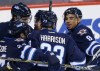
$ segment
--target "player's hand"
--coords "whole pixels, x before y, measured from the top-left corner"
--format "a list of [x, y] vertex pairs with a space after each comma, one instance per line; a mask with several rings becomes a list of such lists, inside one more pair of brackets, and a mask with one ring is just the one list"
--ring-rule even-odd
[[58, 58], [56, 57], [54, 53], [47, 51], [45, 54], [46, 58], [48, 62], [48, 67], [49, 71], [58, 71], [58, 70], [60, 67], [60, 62]]
[[42, 50], [40, 49], [36, 49], [35, 54], [34, 52], [33, 60], [40, 61], [44, 61], [44, 54]]

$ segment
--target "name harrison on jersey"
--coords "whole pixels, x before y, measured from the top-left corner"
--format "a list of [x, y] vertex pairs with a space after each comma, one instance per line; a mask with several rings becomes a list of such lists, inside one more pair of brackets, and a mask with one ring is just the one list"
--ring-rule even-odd
[[53, 42], [56, 43], [65, 44], [65, 38], [61, 37], [54, 36], [46, 35], [41, 35], [41, 41]]

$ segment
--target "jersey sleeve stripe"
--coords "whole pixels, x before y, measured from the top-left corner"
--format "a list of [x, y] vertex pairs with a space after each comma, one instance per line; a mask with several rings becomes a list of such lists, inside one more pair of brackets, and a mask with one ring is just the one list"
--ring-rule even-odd
[[95, 45], [93, 48], [92, 46], [91, 55], [94, 55], [96, 53], [93, 53], [96, 48], [100, 48], [100, 45]]
[[86, 54], [90, 56], [91, 56], [89, 53], [90, 49], [91, 51], [92, 46], [98, 43], [97, 41], [93, 41], [93, 43], [92, 41], [90, 45], [86, 50]]
[[70, 62], [71, 65], [84, 65], [86, 62], [86, 58], [81, 62]]
[[21, 53], [21, 56], [20, 56], [23, 60], [25, 57], [25, 53], [28, 48], [30, 48], [30, 46], [28, 45], [26, 46], [25, 46]]
[[31, 49], [28, 56], [28, 60], [32, 60], [32, 59], [34, 56], [34, 54], [36, 50], [36, 48], [31, 48]]

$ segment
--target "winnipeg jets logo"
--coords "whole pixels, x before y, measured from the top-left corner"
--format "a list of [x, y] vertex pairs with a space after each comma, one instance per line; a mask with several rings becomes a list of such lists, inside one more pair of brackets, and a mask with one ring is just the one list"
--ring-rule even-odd
[[86, 30], [87, 29], [82, 29], [76, 34], [79, 34], [81, 36], [87, 33]]

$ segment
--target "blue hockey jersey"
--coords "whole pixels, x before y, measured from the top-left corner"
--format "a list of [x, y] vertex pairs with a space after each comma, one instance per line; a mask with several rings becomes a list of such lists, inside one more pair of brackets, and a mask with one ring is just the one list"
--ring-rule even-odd
[[75, 41], [78, 46], [79, 49], [80, 47], [80, 49], [83, 53], [87, 54], [87, 61], [89, 61], [94, 54], [95, 54], [98, 49], [100, 49], [100, 44], [96, 41], [92, 32], [93, 31], [89, 30], [91, 29], [83, 25], [79, 24], [79, 25], [74, 28], [75, 29], [69, 30], [68, 36], [69, 34]]
[[[22, 39], [7, 38], [3, 38], [5, 39], [0, 40], [0, 56], [2, 57], [6, 57], [15, 58], [27, 60], [41, 60], [43, 57], [43, 52], [40, 51], [40, 49], [32, 48], [31, 46], [27, 45], [26, 44], [24, 40]], [[33, 64], [29, 63], [16, 62], [17, 63], [12, 65], [18, 65], [16, 67], [22, 68], [21, 69], [20, 71], [27, 71], [27, 70], [32, 68], [33, 66]], [[5, 65], [6, 64], [8, 64], [4, 61], [6, 60], [2, 60], [1, 62], [0, 60], [0, 65], [1, 67]], [[11, 62], [14, 63], [15, 63], [15, 62]]]
[[78, 65], [84, 65], [85, 63], [85, 55], [80, 51], [76, 45], [76, 44], [73, 39], [69, 36], [63, 33], [58, 33], [53, 30], [52, 30], [42, 29], [44, 30], [37, 31], [33, 31], [29, 36], [30, 39], [34, 38], [35, 36], [38, 41], [39, 41], [40, 47], [44, 52], [45, 54], [46, 51], [50, 51], [56, 54], [56, 55], [60, 61], [61, 64], [65, 64]]

